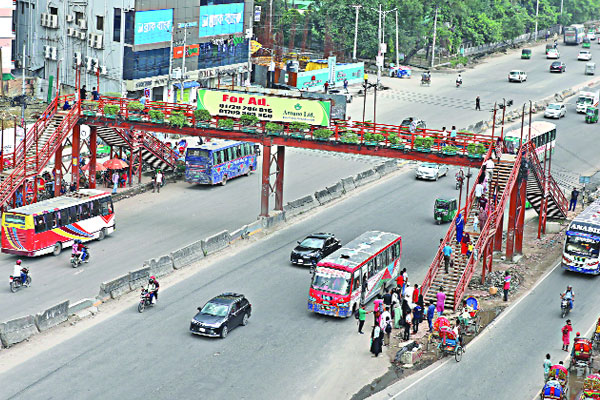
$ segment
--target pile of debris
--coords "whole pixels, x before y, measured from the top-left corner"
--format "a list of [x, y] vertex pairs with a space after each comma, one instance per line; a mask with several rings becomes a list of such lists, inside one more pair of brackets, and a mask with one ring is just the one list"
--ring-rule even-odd
[[[505, 271], [499, 270], [490, 272], [486, 276], [485, 281], [482, 285], [480, 277], [474, 277], [469, 284], [469, 289], [474, 290], [478, 290], [488, 292], [490, 287], [495, 287], [499, 289], [495, 296], [501, 296], [503, 292], [502, 291], [504, 284]], [[520, 272], [519, 272], [514, 269], [508, 269], [511, 279], [511, 283], [509, 293], [515, 293], [524, 280]]]

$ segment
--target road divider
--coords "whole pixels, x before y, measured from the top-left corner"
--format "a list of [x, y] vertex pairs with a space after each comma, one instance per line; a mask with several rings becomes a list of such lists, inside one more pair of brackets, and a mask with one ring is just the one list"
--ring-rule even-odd
[[47, 330], [68, 320], [69, 312], [69, 300], [66, 300], [54, 306], [47, 309], [43, 312], [36, 315], [35, 320], [35, 324], [38, 330], [42, 332]]
[[310, 210], [318, 206], [320, 204], [313, 195], [308, 195], [296, 200], [289, 202], [283, 207], [283, 210], [289, 218], [300, 214]]
[[326, 188], [315, 192], [314, 195], [315, 198], [319, 203], [321, 205], [327, 204], [333, 200], [329, 191]]
[[389, 160], [375, 167], [375, 171], [381, 176], [384, 176], [389, 174], [397, 170], [398, 168], [397, 161], [395, 160]]
[[145, 286], [148, 279], [150, 275], [150, 268], [151, 267], [148, 266], [129, 272], [129, 282], [130, 290], [134, 291], [141, 287], [141, 286]]
[[355, 186], [358, 187], [365, 185], [376, 180], [380, 179], [380, 175], [373, 169], [368, 169], [368, 170], [358, 173], [354, 178]]
[[285, 222], [286, 218], [285, 219], [286, 216], [285, 211], [273, 211], [271, 215], [268, 217], [261, 217], [261, 219], [260, 219], [262, 223], [263, 229], [268, 229]]
[[7, 348], [13, 345], [28, 339], [32, 336], [39, 332], [35, 323], [35, 316], [31, 315], [27, 315], [27, 316], [16, 318], [0, 324], [0, 340], [3, 346]]
[[344, 192], [347, 193], [350, 191], [354, 190], [356, 187], [353, 177], [347, 177], [349, 178], [345, 178], [341, 179], [341, 182], [344, 189]]
[[96, 301], [95, 299], [87, 298], [86, 298], [70, 304], [68, 310], [68, 314], [69, 316], [74, 315], [83, 310], [94, 306], [94, 304]]
[[340, 180], [339, 182], [334, 185], [330, 187], [325, 187], [328, 192], [332, 200], [338, 199], [338, 198], [342, 197], [345, 193], [343, 186], [343, 185]]
[[110, 281], [104, 282], [100, 285], [100, 289], [97, 299], [104, 302], [111, 298], [113, 299], [117, 298], [123, 294], [130, 291], [129, 277], [129, 273], [128, 273]]
[[168, 255], [164, 255], [147, 261], [143, 264], [149, 267], [149, 275], [159, 277], [165, 276], [169, 274], [174, 270], [173, 261], [170, 254]]
[[226, 230], [219, 233], [209, 237], [201, 241], [202, 248], [204, 256], [209, 255], [223, 249], [229, 245], [231, 238], [229, 232]]
[[202, 250], [202, 243], [199, 239], [198, 241], [194, 242], [189, 245], [182, 248], [174, 251], [170, 254], [173, 261], [173, 265], [175, 269], [179, 269], [198, 261], [205, 256]]

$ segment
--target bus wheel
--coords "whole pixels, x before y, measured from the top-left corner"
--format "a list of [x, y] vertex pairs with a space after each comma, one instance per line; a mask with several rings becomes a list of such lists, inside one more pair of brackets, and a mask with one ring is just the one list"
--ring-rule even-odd
[[227, 175], [224, 175], [221, 182], [221, 186], [225, 186], [227, 182]]
[[100, 241], [103, 240], [106, 236], [106, 228], [103, 228], [99, 233], [98, 239], [96, 240]]
[[59, 242], [57, 242], [54, 246], [52, 252], [54, 256], [59, 256], [62, 250], [62, 244]]

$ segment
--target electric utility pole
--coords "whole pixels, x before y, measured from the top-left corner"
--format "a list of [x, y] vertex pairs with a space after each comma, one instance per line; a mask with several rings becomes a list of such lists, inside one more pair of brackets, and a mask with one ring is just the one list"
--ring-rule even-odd
[[353, 5], [351, 6], [355, 8], [355, 28], [354, 37], [353, 56], [353, 60], [356, 61], [357, 59], [357, 41], [358, 27], [359, 9], [363, 7], [360, 5]]
[[435, 45], [436, 43], [437, 25], [438, 7], [436, 3], [435, 10], [434, 19], [433, 34], [432, 49], [431, 68], [435, 67], [434, 66], [435, 58]]

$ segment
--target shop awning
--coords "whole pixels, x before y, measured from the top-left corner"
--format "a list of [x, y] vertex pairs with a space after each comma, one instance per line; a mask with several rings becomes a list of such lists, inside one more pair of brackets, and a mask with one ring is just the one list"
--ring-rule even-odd
[[[194, 81], [187, 81], [189, 82], [184, 82], [183, 86], [184, 90], [187, 89], [194, 87], [199, 87], [200, 85], [198, 82]], [[180, 83], [176, 83], [175, 85], [174, 83], [174, 87], [179, 90], [180, 88], [181, 90], [181, 85]]]
[[3, 73], [2, 76], [2, 80], [5, 81], [13, 80], [16, 78], [10, 73]]

